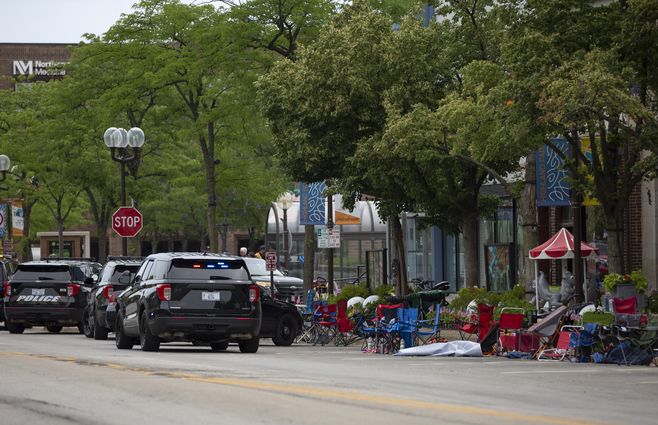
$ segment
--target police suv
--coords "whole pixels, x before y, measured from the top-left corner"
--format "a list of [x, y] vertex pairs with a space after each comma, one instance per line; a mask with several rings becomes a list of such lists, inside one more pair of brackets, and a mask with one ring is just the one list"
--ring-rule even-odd
[[3, 284], [4, 308], [7, 328], [10, 333], [18, 334], [23, 332], [26, 326], [46, 326], [49, 332], [56, 333], [60, 332], [64, 326], [77, 326], [80, 332], [83, 332], [82, 322], [83, 312], [86, 305], [87, 295], [94, 282], [94, 274], [98, 272], [100, 266], [87, 259], [50, 259], [43, 261], [36, 261], [19, 264], [9, 281]]

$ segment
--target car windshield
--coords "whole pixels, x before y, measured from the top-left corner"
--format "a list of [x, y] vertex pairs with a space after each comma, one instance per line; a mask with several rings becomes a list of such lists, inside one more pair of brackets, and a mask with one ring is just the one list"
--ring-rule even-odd
[[71, 280], [70, 266], [66, 265], [56, 265], [52, 264], [42, 265], [32, 264], [34, 265], [22, 264], [18, 266], [16, 273], [12, 276], [12, 280], [46, 280], [67, 281]]
[[241, 280], [245, 281], [249, 280], [247, 272], [242, 261], [238, 260], [204, 259], [174, 259], [168, 273], [168, 277], [172, 279], [216, 280]]
[[[245, 262], [249, 271], [252, 276], [262, 276], [266, 275], [269, 276], [270, 272], [266, 268], [266, 264], [265, 260], [255, 258], [253, 259], [246, 259]], [[279, 276], [283, 276], [282, 272], [275, 270], [273, 275]]]

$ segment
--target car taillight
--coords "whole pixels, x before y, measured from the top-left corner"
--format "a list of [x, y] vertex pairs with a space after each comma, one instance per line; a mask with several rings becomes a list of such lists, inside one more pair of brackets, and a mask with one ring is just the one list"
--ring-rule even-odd
[[72, 283], [71, 283], [67, 285], [67, 296], [71, 297], [75, 297], [79, 293], [80, 287], [80, 285]]
[[3, 292], [3, 296], [9, 297], [11, 294], [11, 286], [9, 282], [8, 281], [4, 281], [6, 282], [3, 282], [3, 289], [2, 294]]
[[251, 303], [255, 303], [259, 298], [259, 287], [256, 285], [251, 285], [249, 289], [249, 300]]
[[109, 300], [111, 300], [114, 294], [114, 290], [112, 286], [110, 285], [103, 287], [103, 297]]
[[168, 284], [158, 284], [156, 287], [157, 294], [158, 298], [162, 301], [169, 301], [171, 298], [171, 286]]

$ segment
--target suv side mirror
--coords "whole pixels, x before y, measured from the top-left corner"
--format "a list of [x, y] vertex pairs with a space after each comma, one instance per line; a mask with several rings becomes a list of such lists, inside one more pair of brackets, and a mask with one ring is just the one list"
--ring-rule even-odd
[[[119, 283], [124, 284], [130, 284], [131, 279], [131, 275], [130, 271], [126, 270], [119, 276], [118, 281]], [[138, 275], [135, 279], [135, 281], [137, 281], [139, 277]]]

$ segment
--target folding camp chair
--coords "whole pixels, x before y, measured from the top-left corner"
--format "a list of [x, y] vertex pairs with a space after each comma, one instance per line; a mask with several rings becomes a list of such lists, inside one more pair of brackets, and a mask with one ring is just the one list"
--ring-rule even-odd
[[435, 315], [433, 320], [419, 320], [416, 332], [416, 345], [422, 345], [436, 343], [442, 341], [440, 334], [441, 305], [438, 303], [434, 305], [434, 311]]
[[398, 331], [399, 337], [397, 346], [393, 347], [396, 352], [401, 348], [402, 341], [404, 344], [405, 348], [409, 348], [413, 346], [417, 336], [419, 308], [409, 307], [411, 308], [398, 309], [399, 317], [398, 315], [399, 323]]
[[320, 316], [315, 314], [321, 305], [326, 305], [326, 301], [313, 301], [313, 297], [309, 296], [306, 301], [306, 305], [303, 312], [301, 313], [303, 321], [303, 327], [297, 338], [297, 342], [301, 341], [303, 342], [312, 343], [316, 341], [318, 337], [318, 329]]
[[513, 351], [519, 351], [520, 332], [523, 326], [523, 322], [525, 318], [525, 312], [524, 308], [506, 307], [502, 309], [498, 322], [498, 347], [497, 354], [508, 351], [511, 345], [507, 343], [509, 340], [508, 336], [513, 330], [515, 334], [514, 337]]
[[461, 339], [469, 340], [472, 336], [477, 335], [478, 341], [482, 341], [485, 336], [488, 335], [491, 328], [494, 323], [493, 315], [494, 311], [494, 306], [479, 303], [478, 306], [478, 314], [476, 320], [461, 325], [457, 325], [456, 328], [459, 331]]
[[627, 298], [613, 298], [613, 310], [615, 314], [637, 314], [637, 298], [635, 295]]
[[579, 326], [574, 326], [566, 325], [561, 327], [557, 341], [554, 348], [543, 348], [537, 355], [537, 360], [544, 361], [561, 361], [566, 357], [575, 355], [575, 349], [577, 346], [579, 337], [583, 328]]
[[535, 356], [544, 349], [547, 348], [554, 347], [559, 336], [559, 329], [560, 329], [566, 313], [567, 307], [565, 306], [560, 306], [528, 328], [528, 332], [540, 338], [540, 347], [535, 354]]
[[354, 342], [359, 338], [353, 333], [355, 327], [353, 322], [347, 317], [347, 300], [341, 300], [336, 303], [337, 307], [336, 322], [336, 332], [335, 341], [336, 345], [348, 346]]
[[327, 305], [321, 305], [316, 311], [314, 316], [317, 324], [316, 331], [316, 338], [313, 342], [313, 346], [319, 343], [324, 346], [326, 344], [330, 343], [336, 337], [337, 327], [337, 321], [336, 317], [337, 309], [337, 304], [331, 304]]
[[377, 306], [378, 315], [376, 339], [376, 351], [382, 354], [387, 354], [396, 352], [399, 348], [400, 332], [400, 319], [402, 316], [402, 311], [404, 304], [387, 305], [381, 304]]

